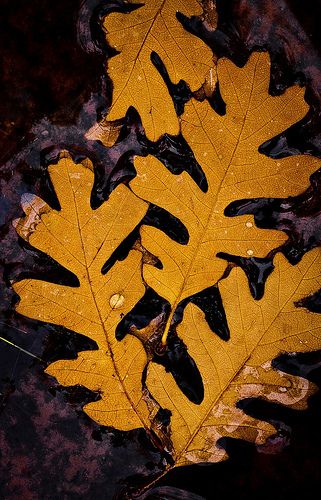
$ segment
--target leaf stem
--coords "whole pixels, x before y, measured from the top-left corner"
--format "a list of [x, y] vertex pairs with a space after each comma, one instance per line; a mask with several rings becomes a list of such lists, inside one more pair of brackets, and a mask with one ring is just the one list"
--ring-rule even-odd
[[162, 337], [161, 342], [163, 346], [165, 346], [167, 342], [168, 335], [170, 330], [172, 320], [174, 315], [175, 309], [176, 308], [172, 308], [172, 309], [169, 316], [167, 321], [165, 327]]

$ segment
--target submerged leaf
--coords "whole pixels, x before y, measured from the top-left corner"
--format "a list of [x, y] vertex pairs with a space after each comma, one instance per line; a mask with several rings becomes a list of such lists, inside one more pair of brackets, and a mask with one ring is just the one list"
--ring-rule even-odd
[[190, 0], [186, 3], [179, 0], [147, 0], [143, 3], [127, 3], [127, 13], [112, 13], [107, 16], [104, 22], [108, 43], [120, 53], [110, 59], [108, 71], [113, 83], [113, 100], [109, 113], [108, 120], [115, 120], [123, 117], [126, 113], [129, 106], [134, 106], [140, 114], [147, 136], [152, 140], [156, 140], [164, 133], [176, 135], [179, 130], [179, 124], [171, 97], [167, 90], [165, 82], [151, 60], [151, 54], [155, 51], [166, 67], [170, 78], [175, 83], [184, 80], [188, 83], [192, 91], [196, 90], [204, 84], [208, 75], [214, 74], [212, 52], [201, 40], [185, 31], [176, 17], [176, 12], [180, 11], [188, 16], [201, 14], [202, 10], [197, 0]]

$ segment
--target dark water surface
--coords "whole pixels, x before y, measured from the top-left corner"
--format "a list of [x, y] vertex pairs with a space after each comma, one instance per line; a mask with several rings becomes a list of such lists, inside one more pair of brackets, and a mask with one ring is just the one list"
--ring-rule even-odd
[[[83, 388], [63, 388], [43, 373], [44, 366], [57, 359], [75, 357], [80, 350], [96, 349], [95, 343], [66, 329], [20, 317], [13, 311], [17, 298], [10, 287], [11, 280], [35, 276], [76, 287], [73, 276], [47, 256], [33, 249], [16, 235], [10, 221], [21, 214], [20, 197], [24, 192], [32, 192], [43, 198], [53, 207], [60, 208], [46, 171], [48, 164], [57, 161], [60, 150], [68, 149], [76, 161], [89, 156], [95, 166], [95, 182], [90, 204], [96, 209], [119, 182], [128, 182], [135, 174], [131, 156], [153, 154], [174, 174], [186, 170], [203, 191], [207, 190], [206, 178], [183, 138], [166, 135], [153, 144], [146, 138], [136, 111], [131, 108], [122, 122], [122, 129], [117, 143], [108, 150], [98, 141], [88, 141], [84, 134], [106, 111], [111, 101], [112, 88], [104, 67], [113, 53], [107, 46], [101, 28], [101, 18], [111, 10], [129, 10], [129, 5], [122, 1], [34, 0], [1, 0], [1, 17], [0, 184], [1, 188], [0, 211], [0, 335], [36, 356], [31, 356], [0, 340], [0, 499], [95, 499], [130, 498], [133, 491], [159, 475], [167, 459], [149, 440], [142, 429], [126, 433], [98, 426], [82, 412], [81, 407], [100, 396]], [[252, 50], [268, 50], [272, 58], [270, 94], [279, 94], [295, 82], [306, 85], [306, 97], [311, 109], [305, 119], [263, 145], [260, 151], [274, 158], [300, 153], [309, 153], [321, 158], [321, 2], [317, 0], [216, 0], [220, 20], [215, 33], [197, 18], [178, 17], [186, 28], [199, 36], [220, 56], [228, 57], [239, 66], [243, 66]], [[242, 410], [263, 420], [283, 422], [275, 439], [290, 443], [281, 453], [268, 455], [254, 445], [226, 438], [221, 442], [231, 459], [221, 464], [184, 467], [170, 472], [140, 498], [160, 499], [236, 497], [240, 499], [285, 499], [318, 492], [321, 485], [321, 397], [319, 392], [311, 398], [307, 412], [298, 412], [256, 399], [242, 401]], [[311, 185], [305, 193], [291, 199], [242, 200], [227, 207], [226, 215], [254, 214], [258, 227], [282, 228], [290, 237], [281, 250], [293, 265], [308, 251], [321, 243], [320, 200], [321, 174], [318, 170], [311, 178]], [[203, 387], [198, 370], [175, 331], [186, 303], [178, 308], [166, 355], [154, 354], [154, 361], [161, 363], [172, 373], [183, 392], [195, 403], [201, 402]], [[276, 368], [305, 377], [321, 386], [321, 351], [294, 356], [281, 355], [274, 363]], [[117, 338], [121, 339], [131, 323], [141, 328], [158, 314], [168, 311], [168, 303], [148, 289], [145, 297], [117, 328]], [[209, 323], [225, 341], [230, 336], [218, 289], [211, 287], [190, 299], [204, 310]], [[263, 295], [265, 280], [273, 269], [272, 257], [243, 259], [223, 254], [230, 265], [240, 265], [246, 272], [254, 299]], [[169, 236], [182, 243], [187, 241], [188, 233], [180, 221], [157, 207], [151, 206], [143, 222], [163, 229]], [[167, 84], [179, 115], [191, 92], [184, 83], [173, 85], [156, 53], [152, 58]], [[138, 226], [105, 265], [105, 273], [117, 259], [124, 259], [138, 235]], [[319, 314], [321, 310], [321, 294], [317, 292], [302, 305]], [[211, 102], [217, 112], [224, 115], [225, 107], [217, 87]], [[169, 415], [163, 414], [164, 426]], [[278, 443], [271, 443], [272, 452]]]

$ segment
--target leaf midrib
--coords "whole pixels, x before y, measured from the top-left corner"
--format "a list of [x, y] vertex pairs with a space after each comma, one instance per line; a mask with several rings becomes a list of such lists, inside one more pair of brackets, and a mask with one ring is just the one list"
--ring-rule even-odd
[[[214, 401], [209, 404], [209, 408], [205, 415], [202, 419], [196, 430], [194, 431], [189, 440], [176, 459], [176, 463], [184, 455], [196, 435], [202, 427], [212, 410], [218, 401], [229, 388], [235, 378], [236, 378], [252, 355], [255, 349], [259, 346], [262, 339], [280, 315], [286, 306], [291, 300], [299, 287], [303, 279], [303, 277], [298, 283], [296, 287], [288, 298], [270, 322], [269, 325], [264, 328], [262, 334], [253, 347], [249, 352], [247, 357], [241, 362], [238, 370], [234, 372], [234, 373], [227, 382]], [[303, 275], [305, 276], [318, 257], [317, 254]]]
[[[216, 207], [220, 192], [233, 161], [236, 152], [241, 141], [242, 135], [252, 100], [253, 89], [255, 80], [256, 70], [259, 60], [257, 60], [254, 71], [253, 72], [252, 85], [248, 102], [242, 125], [228, 164], [226, 168], [223, 176], [219, 184], [216, 189], [216, 194], [213, 200], [212, 206], [209, 212], [205, 223], [202, 227], [202, 233], [201, 233], [194, 251], [191, 258], [183, 281], [178, 295], [172, 307], [170, 315], [168, 319], [164, 330], [164, 334], [169, 331], [173, 317], [178, 306], [182, 299], [182, 294], [185, 288], [187, 280], [189, 279], [192, 267], [196, 257], [203, 242], [204, 235], [207, 233], [209, 225]], [[196, 114], [201, 122], [197, 109], [193, 103]], [[212, 142], [205, 129], [204, 130], [210, 142]]]
[[165, 3], [168, 0], [163, 0], [161, 5], [157, 11], [152, 21], [150, 26], [147, 31], [142, 41], [139, 49], [136, 56], [135, 57], [133, 63], [132, 68], [122, 88], [117, 97], [113, 102], [111, 106], [111, 109], [113, 109], [115, 105], [120, 98], [125, 88], [126, 88], [131, 77], [140, 55], [142, 50], [149, 35], [159, 15], [160, 15]]
[[73, 198], [75, 209], [76, 216], [77, 220], [77, 226], [84, 260], [87, 279], [92, 300], [96, 309], [99, 321], [105, 335], [107, 345], [110, 355], [111, 360], [114, 368], [114, 371], [117, 377], [126, 397], [145, 430], [149, 433], [149, 429], [140, 415], [137, 410], [135, 405], [130, 396], [125, 385], [124, 384], [118, 369], [117, 363], [115, 361], [114, 354], [109, 340], [108, 333], [105, 327], [105, 323], [102, 317], [95, 295], [92, 285], [92, 281], [90, 278], [89, 269], [85, 249], [84, 241], [83, 241], [77, 204], [73, 187], [71, 183], [68, 168], [68, 179]]

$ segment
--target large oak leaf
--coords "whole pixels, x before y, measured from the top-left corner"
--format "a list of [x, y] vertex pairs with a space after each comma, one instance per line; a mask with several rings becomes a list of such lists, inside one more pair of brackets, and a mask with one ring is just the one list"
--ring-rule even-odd
[[146, 213], [147, 205], [135, 197], [130, 190], [123, 185], [119, 185], [113, 192], [108, 201], [95, 211], [90, 208], [90, 194], [93, 182], [93, 172], [89, 169], [64, 157], [57, 165], [49, 167], [49, 173], [61, 206], [61, 211], [53, 210], [35, 195], [24, 195], [22, 205], [27, 216], [16, 222], [17, 232], [32, 245], [46, 253], [78, 277], [79, 287], [70, 287], [33, 279], [20, 281], [13, 286], [21, 298], [17, 308], [18, 312], [31, 318], [64, 326], [97, 342], [98, 350], [81, 352], [75, 360], [56, 361], [47, 368], [47, 373], [55, 376], [61, 384], [69, 386], [80, 384], [101, 394], [101, 399], [97, 402], [86, 405], [85, 410], [87, 414], [100, 423], [124, 430], [140, 427], [150, 428], [149, 412], [141, 390], [142, 373], [146, 363], [146, 354], [139, 340], [129, 336], [123, 344], [116, 341], [114, 331], [122, 315], [129, 311], [144, 294], [145, 288], [141, 279], [141, 253], [131, 251], [126, 261], [116, 263], [106, 276], [101, 273], [102, 266], [114, 250]]
[[226, 261], [218, 257], [218, 253], [241, 256], [245, 258], [264, 258], [272, 250], [280, 246], [286, 239], [286, 235], [280, 231], [259, 229], [255, 226], [253, 216], [247, 215], [235, 219], [224, 216], [224, 208], [235, 199], [261, 196], [272, 197], [297, 194], [298, 190], [303, 190], [309, 183], [309, 176], [316, 168], [318, 162], [316, 158], [302, 155], [276, 160], [259, 153], [261, 143], [287, 128], [306, 114], [308, 107], [304, 100], [302, 87], [295, 86], [279, 97], [273, 97], [268, 94], [270, 64], [268, 53], [254, 53], [244, 68], [238, 68], [227, 59], [220, 59], [218, 66], [218, 73], [222, 95], [227, 105], [226, 115], [220, 116], [214, 112], [207, 101], [199, 102], [193, 99], [187, 105], [181, 121], [182, 134], [192, 149], [207, 178], [208, 191], [203, 193], [185, 173], [174, 176], [154, 157], [136, 158], [135, 163], [138, 175], [131, 181], [130, 186], [139, 197], [168, 211], [184, 223], [189, 233], [188, 244], [179, 244], [155, 227], [143, 226], [141, 230], [142, 245], [161, 260], [162, 270], [145, 264], [143, 271], [145, 282], [170, 303], [171, 309], [164, 335], [164, 342], [178, 306], [187, 304], [192, 296], [218, 283], [226, 270]]

